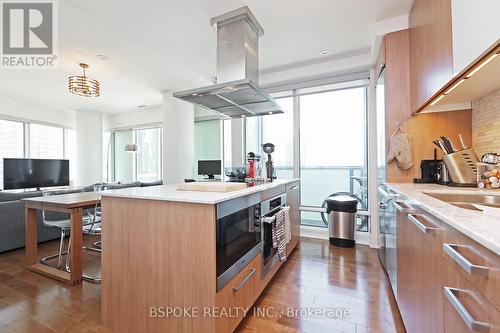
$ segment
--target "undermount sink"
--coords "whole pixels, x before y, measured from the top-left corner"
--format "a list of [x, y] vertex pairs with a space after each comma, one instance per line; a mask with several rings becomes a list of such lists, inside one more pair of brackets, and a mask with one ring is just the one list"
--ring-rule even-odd
[[439, 193], [423, 192], [427, 195], [435, 198], [442, 201], [453, 205], [462, 208], [478, 211], [483, 211], [472, 204], [474, 204], [495, 208], [500, 208], [500, 196], [480, 194], [472, 194], [450, 193]]

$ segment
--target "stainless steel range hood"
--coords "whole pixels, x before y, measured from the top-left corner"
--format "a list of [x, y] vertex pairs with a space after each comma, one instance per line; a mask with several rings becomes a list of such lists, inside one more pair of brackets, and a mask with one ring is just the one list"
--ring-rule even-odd
[[285, 113], [275, 100], [258, 87], [258, 39], [265, 32], [247, 6], [211, 19], [211, 24], [217, 24], [217, 84], [209, 86], [174, 93], [174, 97], [217, 112], [225, 118], [234, 118], [258, 116], [272, 114]]

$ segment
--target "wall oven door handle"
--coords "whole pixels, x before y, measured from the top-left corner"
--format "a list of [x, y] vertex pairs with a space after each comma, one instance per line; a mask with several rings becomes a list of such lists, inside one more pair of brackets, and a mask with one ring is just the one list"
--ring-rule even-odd
[[467, 291], [462, 290], [448, 287], [444, 287], [444, 293], [447, 298], [451, 304], [458, 313], [464, 322], [471, 331], [477, 332], [486, 333], [490, 331], [490, 326], [488, 323], [482, 322], [475, 320], [459, 300], [458, 295], [461, 293], [467, 293]]
[[240, 292], [239, 291], [248, 281], [256, 271], [255, 267], [254, 269], [253, 267], [250, 272], [237, 287], [234, 287], [232, 288], [234, 293]]
[[472, 274], [484, 276], [488, 276], [489, 269], [485, 266], [477, 265], [471, 263], [470, 261], [457, 251], [458, 245], [445, 243], [443, 247], [444, 252], [451, 258], [466, 271], [470, 274]]

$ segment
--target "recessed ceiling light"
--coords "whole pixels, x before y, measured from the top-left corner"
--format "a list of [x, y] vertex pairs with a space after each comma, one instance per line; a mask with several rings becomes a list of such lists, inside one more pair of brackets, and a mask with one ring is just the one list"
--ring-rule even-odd
[[330, 51], [328, 49], [324, 49], [319, 52], [321, 56], [322, 55], [326, 55], [329, 54]]
[[96, 58], [103, 61], [108, 61], [109, 59], [109, 57], [105, 55], [99, 54], [95, 56], [97, 57]]

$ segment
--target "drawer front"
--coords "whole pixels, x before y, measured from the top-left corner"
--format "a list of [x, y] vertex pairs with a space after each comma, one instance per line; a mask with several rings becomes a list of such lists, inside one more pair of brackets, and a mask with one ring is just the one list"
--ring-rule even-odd
[[445, 332], [461, 333], [470, 332], [481, 332], [496, 333], [500, 332], [500, 313], [481, 294], [478, 290], [474, 288], [470, 282], [464, 278], [463, 274], [459, 273], [455, 268], [448, 264], [444, 264], [447, 272], [443, 287], [443, 294], [445, 295], [444, 310], [444, 317], [445, 321], [444, 326]]
[[450, 229], [446, 235], [443, 250], [446, 259], [450, 264], [456, 270], [476, 289], [491, 303], [500, 311], [500, 257], [473, 240], [454, 229]]
[[286, 192], [286, 187], [284, 184], [265, 191], [264, 190], [261, 194], [261, 201], [263, 201], [269, 199]]
[[227, 317], [221, 317], [216, 319], [216, 332], [219, 333], [233, 332], [244, 316], [242, 309], [250, 308], [256, 300], [260, 293], [261, 273], [262, 258], [260, 253], [235, 277], [221, 290], [216, 295], [216, 307], [223, 309], [229, 314]]

